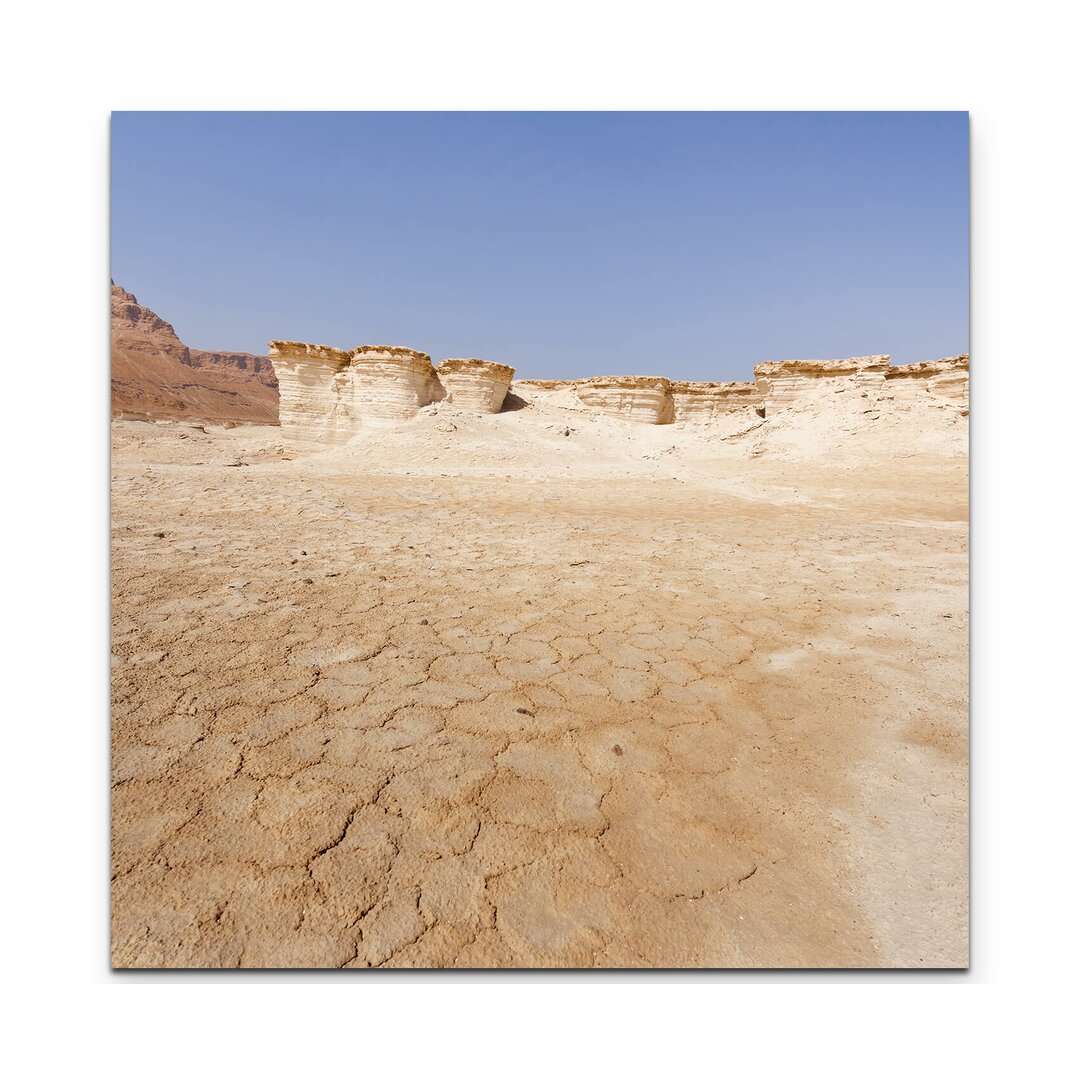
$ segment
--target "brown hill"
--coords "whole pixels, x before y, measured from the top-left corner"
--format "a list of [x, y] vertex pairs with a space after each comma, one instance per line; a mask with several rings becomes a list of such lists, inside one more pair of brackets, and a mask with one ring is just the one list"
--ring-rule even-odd
[[202, 351], [188, 348], [177, 336], [172, 326], [115, 283], [112, 287], [112, 415], [135, 414], [157, 419], [178, 418], [242, 421], [252, 423], [276, 423], [278, 418], [277, 382], [269, 359], [246, 353]]

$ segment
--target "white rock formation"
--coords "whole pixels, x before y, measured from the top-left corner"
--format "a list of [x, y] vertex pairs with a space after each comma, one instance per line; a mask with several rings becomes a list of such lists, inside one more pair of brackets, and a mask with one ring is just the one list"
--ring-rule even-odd
[[292, 341], [270, 341], [269, 354], [279, 386], [279, 418], [285, 442], [296, 449], [316, 450], [343, 443], [349, 436], [353, 421], [341, 396], [339, 377], [349, 362], [349, 353], [332, 347]]
[[269, 354], [280, 386], [280, 421], [285, 441], [295, 449], [319, 450], [345, 443], [363, 427], [397, 422], [413, 418], [421, 408], [450, 396], [458, 406], [485, 413], [499, 412], [514, 374], [512, 367], [478, 359], [447, 359], [435, 370], [428, 354], [397, 346], [367, 345], [344, 351], [328, 346], [281, 340], [269, 342]]
[[708, 383], [673, 381], [670, 386], [673, 405], [673, 423], [707, 421], [732, 414], [760, 415], [758, 411], [763, 409], [764, 394], [754, 382], [730, 382]]
[[520, 380], [517, 384], [525, 394], [540, 395], [557, 403], [585, 406], [615, 417], [648, 424], [663, 424], [702, 421], [745, 413], [750, 418], [760, 417], [763, 400], [762, 390], [753, 382], [699, 382], [673, 381], [663, 377], [625, 376], [562, 381], [554, 380]]
[[575, 388], [577, 397], [580, 402], [605, 414], [641, 423], [654, 424], [671, 423], [673, 418], [673, 406], [670, 380], [660, 377], [627, 376], [623, 377], [602, 377], [576, 381]]
[[401, 347], [387, 346], [360, 346], [352, 350], [341, 393], [348, 400], [349, 414], [354, 427], [363, 422], [399, 421], [411, 418], [424, 406], [445, 396], [428, 354]]
[[[653, 424], [729, 422], [749, 431], [762, 420], [793, 412], [848, 418], [837, 422], [847, 432], [854, 416], [876, 421], [892, 403], [904, 409], [916, 402], [966, 416], [968, 407], [968, 359], [966, 355], [893, 368], [886, 354], [838, 360], [796, 360], [762, 363], [754, 368], [756, 382], [689, 382], [642, 376], [609, 376], [575, 380], [521, 380], [514, 385], [527, 399], [543, 399], [556, 408], [593, 410], [636, 423]], [[298, 449], [319, 450], [345, 443], [363, 427], [408, 420], [427, 405], [445, 399], [459, 407], [482, 413], [500, 412], [515, 370], [507, 365], [471, 358], [449, 358], [433, 368], [428, 354], [393, 346], [361, 346], [348, 351], [291, 341], [272, 341], [269, 352], [280, 387], [280, 419], [285, 442]]]
[[342, 444], [352, 437], [362, 424], [377, 424], [407, 419], [424, 406], [445, 396], [427, 354], [396, 346], [362, 346], [346, 351], [326, 346], [286, 341], [269, 342], [270, 358], [280, 385], [280, 421], [285, 441], [294, 448], [315, 450]]
[[757, 364], [754, 369], [755, 378], [764, 395], [767, 416], [806, 396], [839, 389], [878, 390], [882, 388], [890, 360], [886, 354], [838, 360], [794, 360]]
[[513, 367], [474, 358], [449, 358], [442, 361], [435, 370], [449, 402], [458, 406], [482, 413], [498, 413], [501, 409], [515, 372]]
[[885, 372], [885, 394], [894, 400], [907, 402], [936, 401], [946, 401], [959, 406], [966, 415], [968, 407], [969, 357], [965, 354], [935, 361], [891, 367]]

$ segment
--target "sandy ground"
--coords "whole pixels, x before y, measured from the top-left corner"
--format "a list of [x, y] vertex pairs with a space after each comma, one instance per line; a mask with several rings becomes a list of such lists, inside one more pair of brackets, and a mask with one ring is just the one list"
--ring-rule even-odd
[[849, 453], [841, 431], [834, 455], [799, 456], [798, 426], [734, 424], [698, 435], [532, 406], [488, 418], [443, 407], [329, 453], [289, 461], [277, 429], [114, 422], [113, 964], [118, 967], [615, 966], [964, 966], [967, 962], [967, 469], [956, 435], [925, 431], [873, 453]]

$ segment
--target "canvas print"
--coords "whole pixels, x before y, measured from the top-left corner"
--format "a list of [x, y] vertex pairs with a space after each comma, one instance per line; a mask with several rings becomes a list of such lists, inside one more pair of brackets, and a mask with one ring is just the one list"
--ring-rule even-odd
[[114, 968], [280, 969], [457, 968], [964, 968], [968, 962], [968, 128], [966, 113], [203, 113], [114, 113], [111, 134], [112, 489], [111, 955]]

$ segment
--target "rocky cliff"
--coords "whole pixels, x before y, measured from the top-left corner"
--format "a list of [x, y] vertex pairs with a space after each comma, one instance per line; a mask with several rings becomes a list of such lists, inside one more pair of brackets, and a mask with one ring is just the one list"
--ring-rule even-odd
[[838, 360], [820, 361], [801, 360], [763, 363], [754, 368], [757, 384], [762, 390], [766, 415], [773, 416], [798, 403], [822, 402], [837, 410], [847, 401], [875, 406], [902, 401], [908, 404], [949, 404], [959, 408], [965, 415], [968, 407], [968, 378], [969, 358], [966, 354], [934, 361], [893, 367], [887, 354]]
[[194, 350], [185, 345], [168, 322], [138, 302], [135, 296], [113, 283], [111, 299], [112, 414], [161, 418], [190, 418], [272, 423], [278, 419], [277, 384], [269, 359], [245, 353]]
[[575, 384], [576, 396], [582, 404], [606, 414], [639, 423], [664, 424], [672, 422], [673, 406], [670, 380], [662, 377], [604, 377], [581, 380]]
[[352, 421], [339, 376], [348, 364], [349, 354], [333, 347], [292, 341], [270, 341], [270, 357], [278, 382], [280, 401], [279, 410], [281, 427], [287, 442], [298, 449], [315, 449], [339, 444], [347, 439], [352, 428]]
[[693, 382], [642, 376], [607, 376], [573, 380], [512, 380], [515, 371], [509, 366], [473, 358], [444, 360], [434, 369], [427, 354], [401, 347], [362, 346], [348, 351], [296, 342], [271, 341], [269, 353], [281, 387], [281, 422], [286, 439], [294, 447], [313, 450], [343, 444], [365, 426], [410, 419], [427, 405], [446, 399], [455, 406], [482, 413], [499, 412], [511, 387], [518, 398], [572, 410], [588, 410], [642, 425], [719, 424], [734, 435], [786, 414], [814, 413], [826, 422], [833, 416], [838, 431], [851, 432], [851, 416], [875, 420], [892, 406], [932, 405], [958, 417], [967, 415], [968, 356], [964, 355], [920, 364], [892, 367], [886, 354], [835, 360], [792, 360], [757, 364], [754, 382]]
[[318, 449], [343, 443], [364, 427], [411, 419], [421, 408], [450, 396], [456, 406], [477, 412], [499, 412], [515, 370], [509, 366], [476, 359], [447, 359], [434, 369], [429, 354], [398, 346], [366, 345], [347, 350], [290, 341], [269, 342], [271, 360], [279, 381], [281, 397], [281, 424], [287, 443], [298, 449]]
[[701, 383], [678, 381], [671, 383], [672, 417], [673, 422], [708, 421], [733, 414], [763, 414], [764, 397], [761, 388], [750, 382], [711, 382]]
[[935, 361], [891, 367], [885, 372], [885, 393], [893, 400], [901, 399], [913, 402], [923, 401], [927, 396], [932, 399], [941, 399], [960, 407], [965, 415], [968, 409], [969, 391], [969, 358], [966, 354]]
[[798, 360], [762, 363], [755, 366], [754, 371], [756, 381], [764, 396], [766, 416], [807, 395], [847, 388], [866, 389], [881, 389], [890, 360], [886, 354], [837, 360]]
[[523, 394], [539, 395], [571, 407], [580, 406], [634, 422], [652, 424], [663, 424], [704, 421], [735, 415], [760, 416], [764, 398], [762, 387], [750, 382], [694, 382], [670, 380], [663, 377], [626, 376], [622, 377], [601, 377], [577, 380], [521, 380], [515, 384]]
[[365, 345], [351, 350], [348, 366], [343, 374], [343, 395], [349, 402], [350, 415], [358, 422], [398, 421], [411, 418], [424, 406], [445, 396], [445, 392], [436, 374], [428, 354], [397, 346], [379, 346]]
[[501, 409], [515, 372], [513, 367], [474, 358], [449, 358], [441, 362], [435, 370], [450, 403], [483, 413], [498, 413]]

